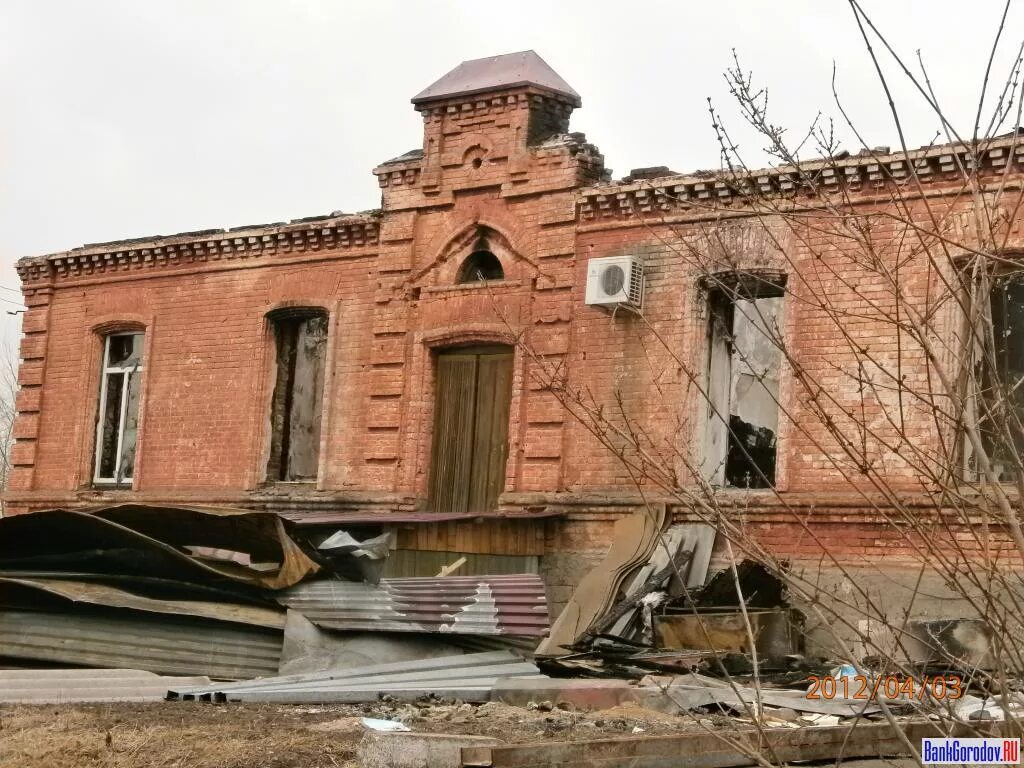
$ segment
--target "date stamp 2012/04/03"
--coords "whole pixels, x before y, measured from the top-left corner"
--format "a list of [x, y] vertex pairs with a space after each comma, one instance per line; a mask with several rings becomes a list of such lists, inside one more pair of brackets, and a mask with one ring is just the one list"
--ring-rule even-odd
[[881, 696], [886, 699], [959, 699], [964, 694], [962, 679], [954, 675], [924, 677], [920, 679], [890, 675], [882, 675], [871, 677], [860, 675], [841, 676], [837, 677], [813, 675], [807, 678], [811, 685], [807, 692], [807, 699], [824, 699], [828, 700], [838, 698], [868, 700]]

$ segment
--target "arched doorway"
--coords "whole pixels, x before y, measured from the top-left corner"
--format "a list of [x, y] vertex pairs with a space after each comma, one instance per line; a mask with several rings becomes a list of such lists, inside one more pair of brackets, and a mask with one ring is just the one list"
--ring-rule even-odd
[[498, 498], [504, 487], [506, 462], [508, 455], [508, 433], [513, 371], [513, 348], [503, 345], [449, 348], [437, 354], [433, 437], [430, 469], [429, 500], [431, 509], [438, 512], [484, 512], [496, 509]]

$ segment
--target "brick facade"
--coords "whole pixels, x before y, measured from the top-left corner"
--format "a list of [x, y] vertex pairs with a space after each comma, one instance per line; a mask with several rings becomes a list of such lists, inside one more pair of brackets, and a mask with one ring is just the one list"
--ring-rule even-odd
[[[802, 296], [826, 292], [863, 307], [877, 288], [811, 221], [802, 233], [738, 213], [725, 219], [696, 204], [713, 199], [728, 207], [729, 190], [699, 175], [614, 183], [606, 178], [602, 154], [580, 134], [567, 132], [575, 98], [534, 83], [514, 83], [417, 102], [423, 121], [423, 147], [374, 168], [382, 191], [381, 209], [358, 215], [335, 214], [282, 224], [91, 245], [18, 263], [26, 304], [8, 513], [122, 501], [226, 504], [308, 511], [423, 510], [426, 504], [433, 420], [433, 355], [458, 344], [504, 342], [513, 334], [589, 388], [599, 403], [622, 399], [653, 440], [685, 455], [698, 451], [699, 399], [671, 356], [698, 361], [705, 353], [707, 317], [698, 274], [678, 257], [681, 240], [715, 261], [715, 242], [730, 241], [751, 266], [790, 274], [785, 334], [809, 376], [831, 390], [836, 418], [865, 404], [847, 369], [858, 361], [842, 350], [854, 339], [885, 355], [896, 350], [890, 327], [865, 317], [839, 339], [833, 318]], [[606, 544], [611, 523], [641, 503], [627, 470], [535, 380], [534, 360], [516, 350], [503, 509], [560, 509], [568, 515], [544, 520], [498, 520], [402, 528], [400, 544], [408, 548], [541, 555], [556, 604]], [[819, 562], [822, 541], [849, 555], [852, 566], [868, 558], [897, 562], [904, 539], [890, 538], [876, 505], [857, 492], [856, 473], [839, 461], [832, 440], [808, 414], [807, 396], [785, 372], [779, 389], [784, 412], [807, 429], [780, 428], [777, 486], [781, 493], [721, 491], [751, 531], [782, 557]], [[286, 306], [324, 308], [330, 316], [319, 475], [315, 485], [286, 487], [266, 482], [274, 342], [267, 313]], [[103, 333], [144, 328], [145, 352], [136, 468], [132, 488], [113, 490], [92, 485], [92, 467]], [[642, 256], [646, 275], [645, 317], [609, 312], [583, 304], [588, 259], [626, 254]], [[843, 184], [856, 205], [884, 207], [887, 199], [877, 157], [845, 160]], [[921, 188], [944, 205], [969, 210], [940, 148], [921, 155]], [[502, 282], [455, 284], [456, 273], [482, 231], [505, 272]], [[920, 495], [922, 483], [893, 450], [876, 452], [893, 489]], [[912, 403], [906, 430], [925, 444], [936, 437], [928, 410]], [[992, 150], [993, 171], [1011, 164], [1013, 184], [1024, 179], [1024, 153]], [[905, 276], [910, 294], [923, 297], [933, 276], [912, 267]], [[902, 365], [909, 382], [928, 376], [924, 361], [909, 354]], [[907, 176], [902, 154], [882, 159], [890, 180]], [[1024, 211], [1010, 225], [1010, 240], [1024, 247]], [[794, 520], [794, 509], [814, 527], [816, 542]], [[834, 270], [819, 269], [821, 249], [832, 255]], [[785, 191], [783, 175], [757, 180]], [[682, 463], [679, 482], [693, 483]], [[885, 250], [885, 229], [874, 232]]]

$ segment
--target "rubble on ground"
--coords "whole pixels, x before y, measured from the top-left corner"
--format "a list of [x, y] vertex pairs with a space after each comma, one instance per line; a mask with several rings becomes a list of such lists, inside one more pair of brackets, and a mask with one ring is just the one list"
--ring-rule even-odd
[[[486, 766], [509, 742], [607, 740], [607, 750], [637, 759], [635, 741], [711, 732], [723, 727], [778, 732], [812, 729], [821, 734], [859, 722], [871, 727], [913, 729], [944, 707], [951, 721], [974, 727], [999, 727], [1008, 712], [1024, 711], [1017, 694], [996, 698], [975, 690], [954, 704], [902, 694], [860, 697], [837, 684], [857, 678], [856, 667], [804, 655], [801, 615], [788, 604], [782, 582], [760, 564], [743, 561], [709, 574], [715, 530], [704, 524], [668, 524], [664, 510], [620, 520], [606, 558], [584, 578], [554, 624], [549, 621], [543, 581], [536, 574], [460, 575], [463, 557], [432, 576], [383, 578], [391, 540], [387, 532], [362, 539], [343, 529], [309, 535], [274, 513], [232, 509], [121, 505], [87, 513], [56, 510], [0, 520], [0, 665], [15, 668], [0, 672], [0, 704], [171, 700], [202, 708], [208, 702], [239, 706], [292, 704], [340, 714], [317, 728], [372, 735], [366, 760], [386, 760], [393, 731], [402, 749], [437, 751]], [[917, 635], [952, 637], [975, 659], [984, 658], [976, 627], [931, 623]], [[808, 676], [835, 684], [828, 696], [809, 695]], [[709, 766], [745, 765], [732, 753]], [[670, 749], [671, 743], [652, 741], [643, 750]], [[779, 750], [796, 744], [779, 735]], [[444, 735], [417, 742], [416, 733]], [[896, 738], [879, 730], [875, 740]]]

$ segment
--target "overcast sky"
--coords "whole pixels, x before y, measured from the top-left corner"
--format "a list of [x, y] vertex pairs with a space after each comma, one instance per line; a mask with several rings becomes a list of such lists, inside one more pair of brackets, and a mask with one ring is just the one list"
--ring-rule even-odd
[[[770, 91], [773, 120], [799, 133], [819, 110], [838, 116], [830, 90], [834, 63], [840, 96], [869, 145], [898, 144], [892, 119], [846, 0], [712, 0], [707, 2], [371, 0], [208, 0], [189, 2], [146, 0], [0, 0], [0, 87], [7, 110], [0, 128], [0, 287], [18, 285], [11, 265], [18, 258], [105, 240], [284, 220], [338, 210], [360, 211], [379, 205], [373, 165], [421, 145], [421, 121], [408, 99], [463, 60], [533, 48], [581, 94], [584, 106], [573, 115], [572, 128], [600, 147], [617, 178], [638, 166], [666, 165], [678, 171], [717, 167], [718, 154], [707, 111], [708, 96], [732, 114], [723, 75], [734, 50]], [[941, 100], [969, 134], [988, 52], [1003, 6], [1003, 1], [861, 0], [875, 22], [909, 61], [920, 48]], [[896, 88], [910, 146], [932, 142], [939, 124], [907, 86]], [[1000, 77], [1024, 34], [1024, 12], [1019, 1], [1008, 16]], [[17, 319], [3, 313], [0, 331], [9, 338]], [[844, 147], [859, 148], [844, 129]], [[17, 300], [17, 295], [0, 289], [0, 297]], [[757, 141], [744, 147], [756, 157]]]

